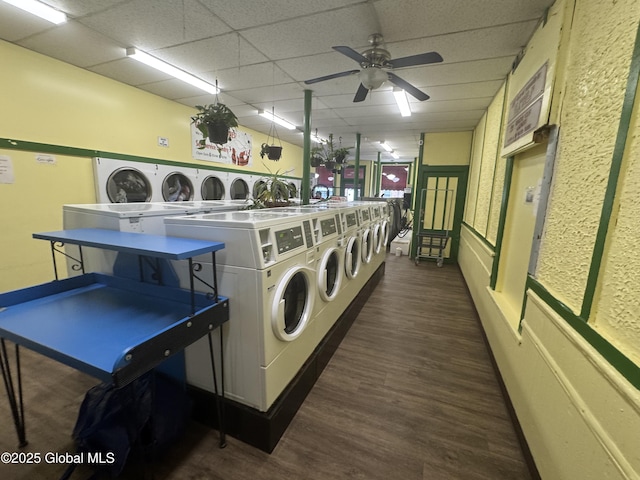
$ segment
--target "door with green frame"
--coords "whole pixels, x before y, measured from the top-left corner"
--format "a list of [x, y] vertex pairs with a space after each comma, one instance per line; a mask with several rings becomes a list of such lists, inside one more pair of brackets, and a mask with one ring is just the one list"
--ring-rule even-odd
[[414, 217], [411, 250], [411, 257], [416, 260], [431, 259], [437, 261], [439, 265], [457, 262], [461, 228], [463, 217], [468, 175], [468, 166], [431, 166], [425, 165], [419, 169], [417, 182], [415, 190]]

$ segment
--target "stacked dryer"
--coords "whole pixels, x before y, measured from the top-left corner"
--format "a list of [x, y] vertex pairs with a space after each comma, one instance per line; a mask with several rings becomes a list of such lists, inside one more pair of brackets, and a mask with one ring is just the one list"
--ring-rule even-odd
[[[316, 261], [315, 243], [309, 213], [255, 210], [217, 214], [196, 215], [165, 220], [167, 235], [220, 241], [225, 243], [225, 249], [218, 252], [216, 260], [220, 293], [230, 298], [230, 321], [223, 327], [223, 338], [225, 345], [225, 393], [229, 398], [260, 411], [267, 411], [312, 353], [317, 343], [312, 323], [317, 286], [315, 267]], [[205, 340], [186, 349], [188, 383], [210, 392], [214, 392], [208, 345]], [[201, 262], [202, 276], [207, 279], [212, 266], [209, 258], [195, 259]], [[183, 282], [188, 278], [188, 271], [177, 270]], [[176, 264], [177, 269], [186, 267]]]

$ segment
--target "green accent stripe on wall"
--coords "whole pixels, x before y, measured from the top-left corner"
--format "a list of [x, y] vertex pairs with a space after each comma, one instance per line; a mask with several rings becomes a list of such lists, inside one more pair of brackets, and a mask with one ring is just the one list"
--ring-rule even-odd
[[638, 84], [638, 79], [640, 72], [640, 27], [636, 36], [633, 55], [631, 61], [630, 69], [613, 156], [608, 182], [600, 218], [600, 222], [595, 243], [580, 316], [585, 319], [589, 319], [593, 303], [604, 252], [610, 220], [612, 215], [616, 192], [632, 116]]
[[[263, 176], [268, 174], [262, 172], [227, 168], [216, 165], [211, 165], [174, 161], [110, 152], [57, 145], [23, 141], [12, 139], [0, 138], [0, 149], [43, 153], [88, 158], [99, 157], [143, 163], [149, 163], [181, 167], [187, 167], [205, 170], [228, 172], [236, 172], [240, 171], [244, 173]], [[298, 179], [302, 179], [299, 177], [282, 175], [281, 178]]]
[[503, 239], [507, 213], [514, 163], [514, 156], [509, 156], [506, 160], [505, 177], [504, 182], [499, 221], [496, 240], [495, 253], [490, 282], [490, 288], [494, 290], [497, 283], [499, 264]]
[[550, 293], [538, 282], [528, 275], [525, 290], [530, 289], [534, 292], [590, 344], [626, 379], [636, 388], [640, 390], [640, 367], [634, 363], [594, 330], [584, 319], [574, 314], [568, 306], [558, 300]]
[[481, 234], [477, 231], [470, 225], [467, 223], [463, 221], [462, 224], [463, 225], [475, 236], [489, 249], [493, 252], [495, 252], [495, 248], [493, 244], [492, 244]]

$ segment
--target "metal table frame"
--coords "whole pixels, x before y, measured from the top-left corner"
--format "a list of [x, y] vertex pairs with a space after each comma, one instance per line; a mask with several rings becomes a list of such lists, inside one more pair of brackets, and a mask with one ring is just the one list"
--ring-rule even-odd
[[[220, 334], [221, 392], [219, 396], [212, 332], [229, 320], [228, 299], [218, 295], [215, 252], [224, 248], [224, 243], [97, 229], [77, 229], [33, 234], [34, 238], [50, 241], [56, 281], [0, 295], [0, 367], [20, 447], [27, 446], [25, 425], [20, 354], [21, 345], [104, 381], [111, 381], [117, 387], [123, 387], [168, 358], [207, 334], [219, 422], [220, 448], [226, 446], [224, 426], [224, 391], [223, 338]], [[82, 246], [106, 249], [139, 255], [140, 281], [94, 273], [85, 273]], [[158, 259], [189, 261], [190, 290], [163, 286]], [[81, 272], [80, 276], [59, 280], [55, 254], [69, 255], [61, 249], [66, 244], [79, 245], [79, 259], [73, 259], [71, 270]], [[197, 275], [202, 266], [192, 259], [197, 256], [211, 253], [214, 273], [210, 282]], [[15, 343], [15, 379], [14, 379], [6, 339]], [[152, 266], [154, 283], [145, 282], [142, 265], [144, 261]], [[195, 281], [205, 284], [209, 293], [195, 292]], [[84, 310], [99, 303], [101, 307], [87, 315]]]

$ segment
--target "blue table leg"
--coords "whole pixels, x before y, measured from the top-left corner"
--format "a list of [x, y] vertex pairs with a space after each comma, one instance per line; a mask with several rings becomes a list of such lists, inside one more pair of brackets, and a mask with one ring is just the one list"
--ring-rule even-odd
[[20, 448], [25, 447], [28, 443], [26, 440], [24, 414], [24, 409], [21, 377], [20, 360], [19, 345], [15, 344], [16, 368], [18, 392], [17, 393], [17, 398], [10, 366], [9, 358], [7, 352], [6, 343], [4, 338], [0, 338], [0, 370], [1, 370], [15, 426]]

